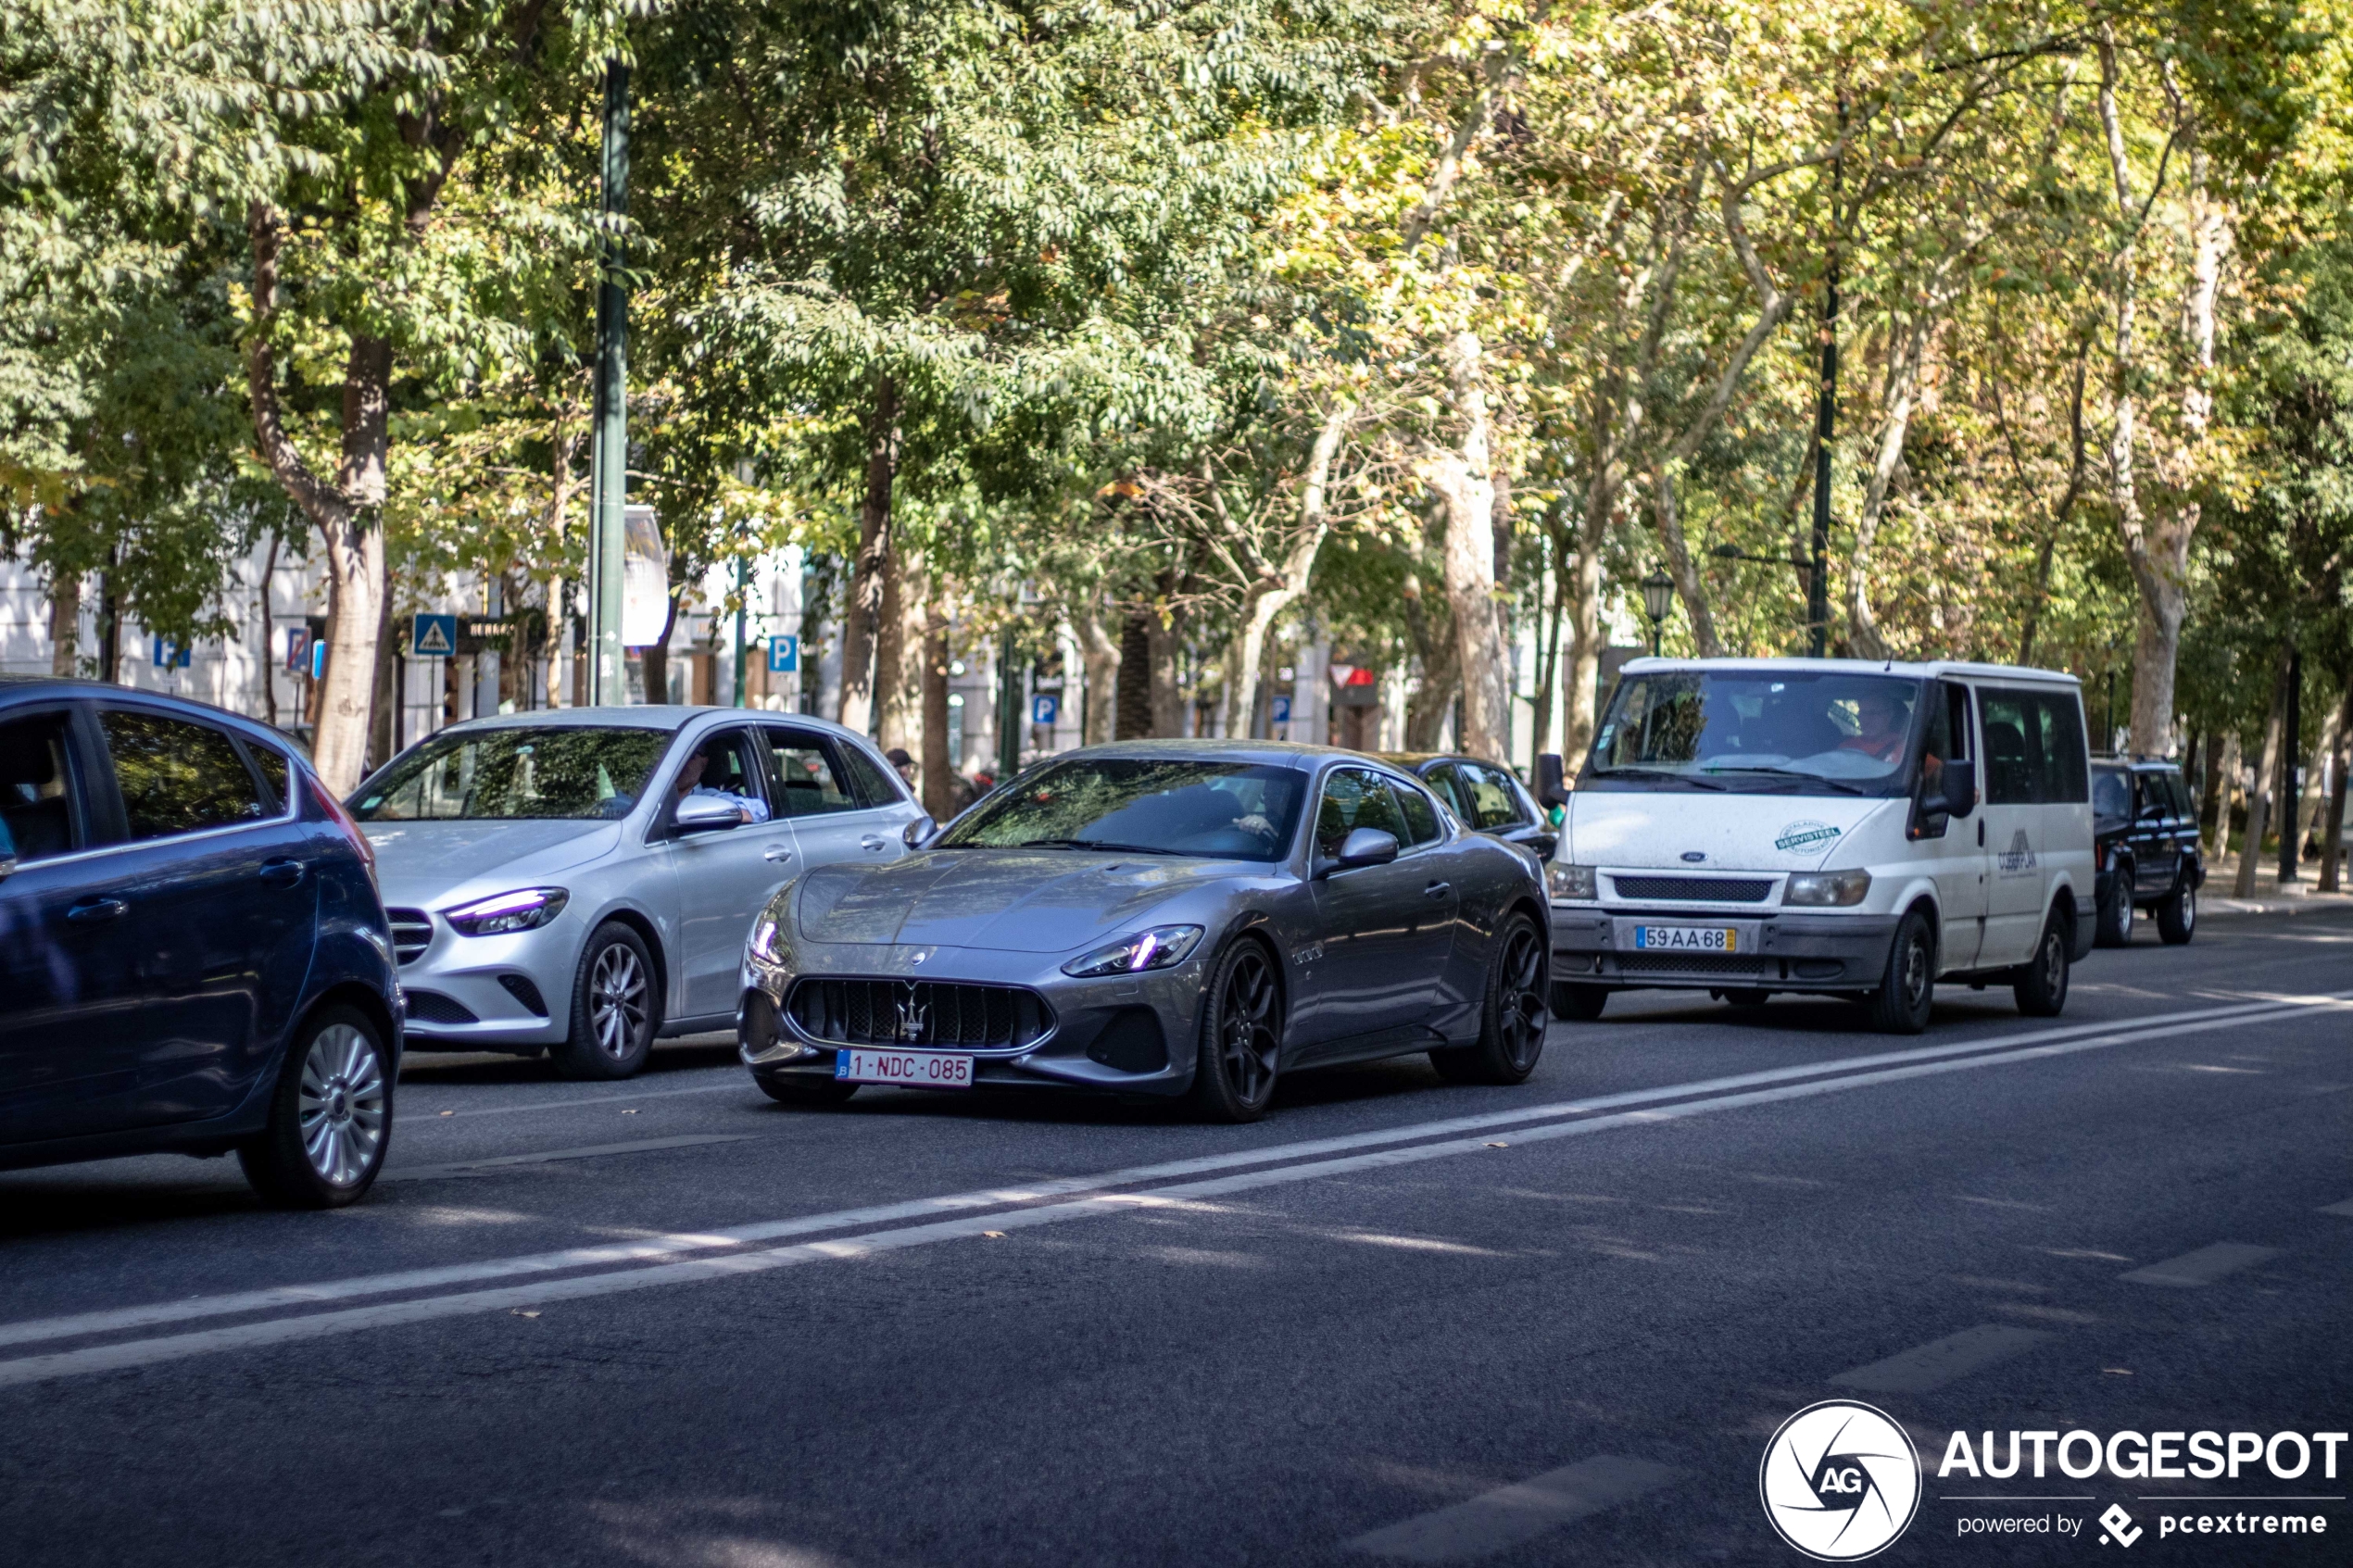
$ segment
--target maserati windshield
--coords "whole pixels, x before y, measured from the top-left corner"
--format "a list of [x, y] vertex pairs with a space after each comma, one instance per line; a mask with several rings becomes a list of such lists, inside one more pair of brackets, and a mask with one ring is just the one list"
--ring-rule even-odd
[[1179, 855], [1273, 861], [1286, 854], [1298, 821], [1304, 792], [1304, 775], [1293, 769], [1258, 765], [1148, 758], [1094, 757], [1056, 764], [1022, 778], [951, 826], [936, 843], [938, 847], [1024, 847]]
[[1673, 670], [1629, 675], [1620, 682], [1596, 735], [1588, 780], [1609, 787], [1729, 789], [1736, 792], [1887, 795], [1900, 792], [1907, 774], [1921, 685], [1915, 680], [1841, 671]]
[[614, 819], [628, 814], [672, 736], [668, 731], [629, 727], [550, 726], [542, 728], [499, 728], [437, 734], [398, 759], [351, 802], [351, 810], [359, 821]]

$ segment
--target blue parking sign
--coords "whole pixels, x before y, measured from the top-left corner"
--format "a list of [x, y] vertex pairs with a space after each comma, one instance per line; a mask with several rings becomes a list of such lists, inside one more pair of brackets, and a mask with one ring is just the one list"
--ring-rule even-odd
[[152, 663], [157, 668], [190, 668], [192, 663], [191, 649], [157, 633], [153, 639]]
[[775, 634], [768, 638], [767, 669], [772, 673], [798, 672], [798, 636], [790, 634]]
[[1290, 721], [1292, 700], [1289, 695], [1277, 695], [1271, 700], [1271, 722], [1277, 724], [1287, 724]]
[[1038, 726], [1052, 726], [1057, 722], [1059, 709], [1059, 695], [1051, 693], [1034, 694], [1031, 704], [1032, 724]]

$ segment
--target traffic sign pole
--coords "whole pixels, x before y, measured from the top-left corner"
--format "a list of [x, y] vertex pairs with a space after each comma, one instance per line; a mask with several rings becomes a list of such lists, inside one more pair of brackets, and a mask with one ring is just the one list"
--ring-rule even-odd
[[[620, 277], [624, 252], [610, 227], [604, 242], [598, 301], [598, 345], [591, 457], [592, 490], [588, 608], [589, 701], [592, 706], [621, 705], [627, 701], [622, 632], [627, 448], [626, 373], [627, 296]], [[602, 210], [609, 227], [625, 216], [629, 135], [628, 69], [617, 59], [608, 61], [605, 91], [602, 160]]]
[[747, 665], [749, 654], [748, 629], [748, 561], [739, 554], [736, 565], [736, 585], [738, 603], [736, 622], [734, 670], [734, 706], [738, 709], [746, 707], [747, 683]]

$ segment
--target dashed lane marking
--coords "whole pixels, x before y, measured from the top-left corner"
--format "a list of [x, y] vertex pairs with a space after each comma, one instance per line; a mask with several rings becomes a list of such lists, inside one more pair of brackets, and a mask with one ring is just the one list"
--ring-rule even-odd
[[1401, 1562], [1430, 1563], [1458, 1562], [1493, 1554], [1584, 1517], [1650, 1493], [1678, 1479], [1682, 1473], [1649, 1461], [1603, 1454], [1363, 1535], [1345, 1543], [1344, 1549]]
[[1832, 1376], [1831, 1383], [1880, 1393], [1921, 1393], [1936, 1389], [1972, 1373], [2025, 1353], [2055, 1336], [2050, 1332], [2003, 1325], [1979, 1325]]
[[2279, 1255], [2281, 1248], [2231, 1242], [2218, 1242], [2170, 1260], [2122, 1273], [2119, 1278], [2132, 1283], [2181, 1287], [2202, 1286], [2233, 1273]]

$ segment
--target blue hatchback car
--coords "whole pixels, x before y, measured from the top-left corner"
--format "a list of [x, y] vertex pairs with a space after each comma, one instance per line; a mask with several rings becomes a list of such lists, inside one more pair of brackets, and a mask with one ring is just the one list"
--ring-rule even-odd
[[210, 1157], [233, 1150], [263, 1198], [288, 1207], [330, 1208], [357, 1200], [375, 1179], [389, 1143], [403, 1017], [391, 940], [365, 838], [309, 768], [271, 729], [202, 705], [89, 682], [0, 677], [0, 1169], [163, 1151]]

